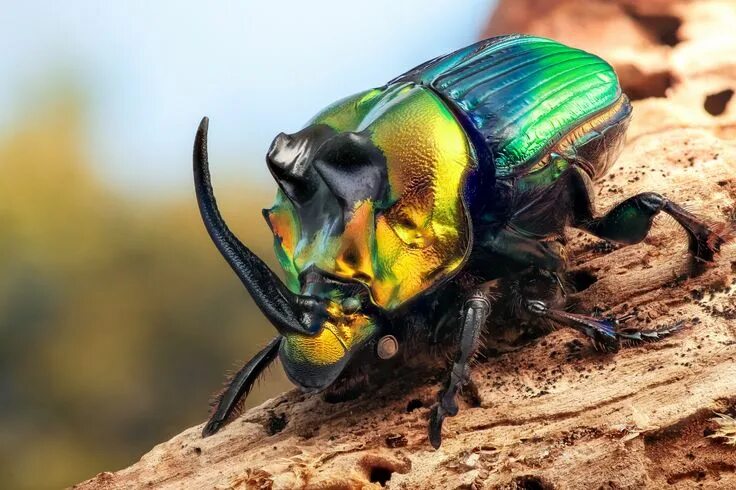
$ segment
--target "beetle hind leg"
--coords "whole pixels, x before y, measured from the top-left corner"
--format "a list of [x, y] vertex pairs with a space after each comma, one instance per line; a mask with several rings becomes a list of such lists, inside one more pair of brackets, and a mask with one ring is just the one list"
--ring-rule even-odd
[[643, 241], [649, 233], [655, 216], [663, 212], [675, 219], [687, 232], [689, 239], [689, 250], [695, 259], [711, 263], [723, 244], [727, 241], [729, 233], [711, 227], [703, 220], [658, 193], [650, 192], [641, 193], [624, 200], [601, 217], [594, 217], [592, 194], [592, 181], [582, 172], [576, 171], [574, 184], [577, 190], [574, 211], [573, 225], [601, 238], [624, 245], [631, 245]]
[[673, 217], [687, 232], [689, 239], [689, 250], [696, 259], [707, 262], [713, 261], [725, 239], [709, 227], [705, 222], [671, 201], [656, 193], [648, 192], [630, 197], [616, 206], [602, 217], [598, 218], [587, 217], [577, 221], [576, 226], [581, 228], [601, 238], [625, 245], [640, 243], [649, 233], [654, 217], [662, 211]]
[[597, 349], [615, 353], [621, 346], [656, 341], [676, 332], [682, 328], [682, 322], [671, 326], [650, 330], [637, 330], [623, 325], [630, 315], [618, 317], [599, 317], [569, 312], [565, 308], [565, 299], [563, 283], [557, 274], [540, 270], [530, 270], [509, 284], [507, 290], [507, 296], [512, 308], [511, 315], [521, 320], [539, 324], [540, 319], [545, 325], [558, 325], [574, 329], [589, 338]]
[[624, 344], [636, 344], [648, 342], [656, 342], [681, 330], [685, 324], [682, 320], [673, 325], [649, 330], [619, 329], [617, 334]]

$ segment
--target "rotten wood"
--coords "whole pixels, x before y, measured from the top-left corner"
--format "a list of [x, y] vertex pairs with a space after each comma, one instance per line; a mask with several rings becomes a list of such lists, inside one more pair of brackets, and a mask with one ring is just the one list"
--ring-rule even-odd
[[[131, 467], [114, 473], [105, 472], [79, 485], [79, 489], [143, 488], [295, 488], [328, 489], [385, 487], [396, 488], [527, 488], [553, 489], [626, 488], [736, 488], [736, 447], [711, 436], [719, 427], [713, 412], [736, 414], [736, 245], [727, 244], [715, 263], [693, 277], [684, 232], [670, 218], [660, 217], [644, 244], [610, 250], [583, 232], [570, 231], [571, 277], [581, 291], [572, 298], [581, 311], [600, 309], [616, 314], [635, 313], [629, 323], [645, 329], [685, 321], [685, 329], [661, 342], [627, 348], [616, 354], [600, 354], [575, 332], [560, 329], [515, 351], [489, 358], [473, 368], [476, 395], [463, 401], [459, 415], [445, 422], [443, 446], [435, 452], [426, 437], [428, 412], [440, 387], [438, 372], [408, 373], [350, 402], [328, 403], [316, 396], [290, 391], [248, 411], [212, 438], [200, 438], [201, 426], [193, 427], [152, 449]], [[634, 95], [634, 117], [623, 156], [598, 187], [598, 210], [606, 209], [624, 197], [645, 190], [657, 191], [716, 223], [730, 222], [736, 213], [736, 104], [729, 99], [736, 87], [736, 5], [725, 1], [590, 2], [505, 0], [487, 32], [529, 31], [600, 52], [616, 66], [625, 88]]]

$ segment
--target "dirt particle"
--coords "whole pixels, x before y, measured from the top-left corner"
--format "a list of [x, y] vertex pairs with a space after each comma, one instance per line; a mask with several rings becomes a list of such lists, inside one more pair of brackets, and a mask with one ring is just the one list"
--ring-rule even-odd
[[391, 433], [393, 434], [388, 434], [385, 438], [386, 445], [391, 448], [403, 447], [407, 446], [408, 442], [404, 434], [397, 433]]
[[599, 241], [593, 245], [593, 251], [597, 253], [607, 254], [613, 252], [617, 248], [615, 244], [609, 241]]

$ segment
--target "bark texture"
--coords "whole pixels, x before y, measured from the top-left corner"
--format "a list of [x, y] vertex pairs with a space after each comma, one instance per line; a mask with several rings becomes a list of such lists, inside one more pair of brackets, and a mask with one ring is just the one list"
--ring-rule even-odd
[[[571, 277], [581, 291], [574, 298], [582, 312], [598, 308], [616, 314], [635, 313], [629, 324], [647, 328], [686, 321], [685, 329], [661, 342], [623, 349], [617, 354], [597, 353], [584, 338], [564, 328], [519, 349], [481, 362], [472, 371], [478, 391], [464, 397], [459, 415], [445, 421], [443, 446], [434, 452], [427, 441], [427, 418], [445, 371], [400, 375], [392, 382], [353, 401], [334, 404], [292, 390], [249, 411], [213, 437], [200, 439], [201, 426], [193, 427], [152, 449], [133, 466], [114, 473], [103, 473], [77, 486], [81, 489], [142, 488], [302, 488], [319, 489], [380, 488], [633, 489], [646, 488], [736, 488], [736, 446], [726, 444], [726, 439], [706, 437], [723, 426], [711, 420], [715, 412], [736, 415], [736, 245], [728, 243], [714, 265], [692, 278], [685, 234], [672, 219], [659, 217], [649, 238], [643, 244], [610, 250], [582, 232], [570, 231]], [[647, 190], [659, 192], [714, 222], [727, 223], [736, 215], [736, 103], [732, 99], [736, 83], [736, 3], [721, 1], [596, 1], [502, 0], [485, 34], [530, 31], [599, 53], [614, 64], [635, 107], [624, 155], [598, 187], [598, 211], [605, 210], [628, 195]]]

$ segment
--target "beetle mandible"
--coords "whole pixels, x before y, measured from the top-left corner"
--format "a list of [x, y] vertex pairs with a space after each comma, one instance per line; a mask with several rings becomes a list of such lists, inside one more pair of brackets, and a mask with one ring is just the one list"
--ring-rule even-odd
[[434, 448], [440, 445], [443, 418], [457, 414], [456, 395], [469, 380], [469, 365], [478, 348], [478, 339], [490, 314], [508, 305], [522, 320], [538, 319], [573, 328], [608, 350], [616, 350], [622, 340], [657, 340], [678, 327], [638, 332], [620, 329], [617, 320], [572, 313], [564, 309], [565, 228], [571, 226], [620, 245], [638, 244], [648, 235], [654, 216], [664, 211], [685, 229], [693, 258], [709, 263], [725, 240], [694, 215], [656, 192], [646, 192], [629, 197], [599, 217], [593, 209], [594, 183], [607, 172], [621, 151], [632, 108], [611, 66], [595, 55], [543, 38], [519, 35], [490, 38], [420, 65], [384, 85], [340, 100], [323, 110], [295, 134], [278, 134], [267, 153], [267, 165], [279, 187], [274, 205], [263, 213], [275, 237], [275, 252], [287, 278], [285, 284], [228, 229], [217, 208], [210, 181], [206, 149], [208, 120], [203, 118], [194, 145], [194, 181], [199, 206], [208, 234], [279, 334], [236, 374], [219, 398], [202, 435], [211, 435], [229, 420], [264, 368], [278, 356], [290, 380], [306, 391], [322, 391], [364, 371], [379, 371], [402, 356], [435, 343], [453, 346], [455, 356], [447, 381], [430, 415], [429, 439]]

